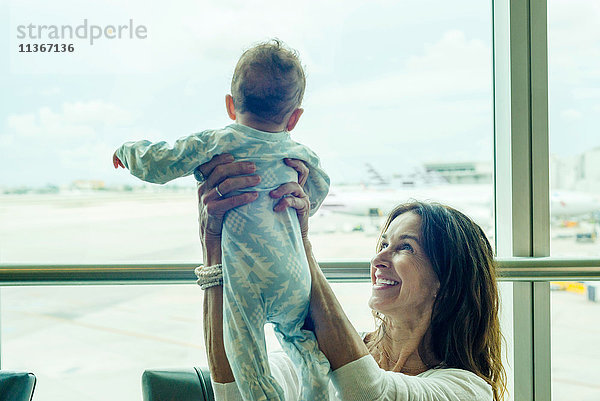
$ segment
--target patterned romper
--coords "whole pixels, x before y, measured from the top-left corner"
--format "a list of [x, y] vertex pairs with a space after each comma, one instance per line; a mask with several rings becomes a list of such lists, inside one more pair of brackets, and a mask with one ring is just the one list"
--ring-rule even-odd
[[258, 191], [258, 199], [252, 203], [232, 209], [225, 215], [222, 236], [224, 291], [223, 321], [225, 349], [238, 387], [245, 400], [284, 400], [283, 391], [270, 374], [263, 328], [267, 322], [273, 323], [275, 332], [283, 348], [290, 356], [298, 370], [302, 391], [300, 401], [327, 400], [329, 363], [319, 349], [313, 332], [301, 329], [308, 311], [311, 283], [310, 273], [301, 238], [300, 229], [295, 210], [289, 208], [284, 212], [274, 213], [273, 208], [278, 200], [270, 197], [269, 192], [284, 183], [298, 180], [297, 172], [283, 163], [283, 158], [296, 158], [304, 161], [310, 169], [308, 180], [304, 188], [310, 199], [311, 215], [315, 213], [327, 194], [329, 187], [329, 176], [321, 169], [318, 157], [308, 148], [291, 140], [288, 132], [268, 133], [238, 124], [233, 124], [221, 130], [208, 130], [177, 140], [172, 148], [165, 142], [152, 143], [148, 141], [126, 142], [117, 151], [117, 156], [134, 176], [148, 182], [161, 184], [194, 173], [195, 168], [221, 153], [231, 153], [237, 161], [251, 161], [255, 163], [262, 182], [246, 191]]

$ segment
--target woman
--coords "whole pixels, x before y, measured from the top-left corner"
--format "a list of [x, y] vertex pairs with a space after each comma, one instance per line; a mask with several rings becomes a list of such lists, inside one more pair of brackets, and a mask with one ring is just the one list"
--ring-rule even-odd
[[[299, 183], [288, 183], [271, 192], [271, 196], [279, 201], [273, 209], [277, 212], [292, 206], [297, 211], [312, 278], [311, 301], [308, 322], [315, 333], [321, 350], [329, 360], [332, 371], [330, 377], [339, 400], [502, 400], [505, 392], [505, 373], [501, 363], [501, 338], [498, 316], [498, 296], [492, 250], [482, 230], [465, 215], [451, 208], [440, 205], [417, 202], [397, 207], [388, 217], [378, 241], [376, 256], [371, 261], [372, 294], [369, 304], [380, 323], [376, 331], [360, 336], [348, 320], [314, 258], [308, 236], [309, 202], [301, 187], [309, 171], [300, 161], [286, 160], [286, 164], [298, 170]], [[230, 156], [220, 155], [200, 168], [207, 180], [199, 186], [200, 210], [200, 228], [206, 266], [221, 262], [220, 233], [223, 215], [230, 209], [254, 200], [257, 194], [250, 192], [224, 199], [218, 193], [225, 194], [255, 185], [260, 178], [251, 174], [255, 171], [251, 162], [231, 162]], [[211, 371], [217, 399], [240, 399], [224, 350], [222, 340], [222, 287], [214, 286], [206, 290], [204, 303], [205, 337]], [[284, 389], [287, 399], [296, 399], [298, 392], [293, 369], [284, 357], [272, 361], [273, 373]]]

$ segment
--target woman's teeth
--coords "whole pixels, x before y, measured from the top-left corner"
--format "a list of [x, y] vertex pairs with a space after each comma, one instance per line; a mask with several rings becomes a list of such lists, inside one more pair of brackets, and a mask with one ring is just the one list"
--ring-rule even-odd
[[391, 280], [378, 278], [377, 280], [376, 278], [376, 284], [394, 285], [400, 284], [399, 283], [399, 282]]

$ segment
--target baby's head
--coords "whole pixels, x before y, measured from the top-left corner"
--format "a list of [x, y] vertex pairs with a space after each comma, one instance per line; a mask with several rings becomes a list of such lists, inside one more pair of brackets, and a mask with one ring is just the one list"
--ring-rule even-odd
[[[278, 40], [274, 39], [267, 42], [259, 44], [245, 51], [240, 58], [235, 68], [231, 86], [232, 99], [228, 97], [227, 105], [229, 114], [233, 119], [237, 115], [238, 119], [243, 115], [245, 119], [260, 127], [279, 127], [290, 130], [303, 112], [300, 108], [305, 88], [305, 75], [297, 53]], [[294, 119], [291, 128], [288, 123]], [[229, 105], [231, 101], [233, 108]]]

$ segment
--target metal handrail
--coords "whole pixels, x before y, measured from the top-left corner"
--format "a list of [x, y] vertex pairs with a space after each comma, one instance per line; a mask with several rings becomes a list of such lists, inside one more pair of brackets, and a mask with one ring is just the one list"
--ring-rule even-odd
[[[190, 283], [195, 280], [193, 269], [198, 265], [191, 263], [142, 263], [120, 264], [8, 264], [0, 264], [0, 286], [19, 285], [57, 285], [132, 284], [165, 284]], [[542, 258], [498, 258], [498, 280], [503, 281], [575, 281], [600, 280], [600, 259], [572, 259], [546, 257]], [[336, 282], [357, 282], [369, 280], [369, 260], [337, 260], [320, 262], [320, 266], [329, 280]]]

